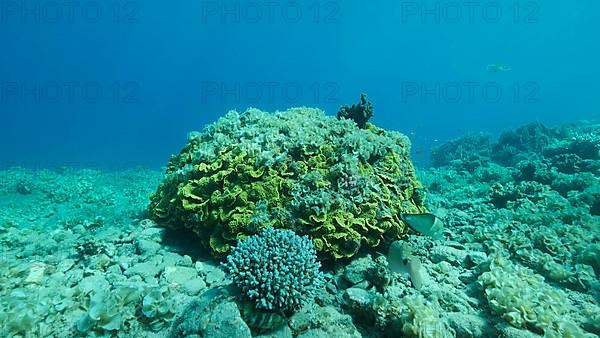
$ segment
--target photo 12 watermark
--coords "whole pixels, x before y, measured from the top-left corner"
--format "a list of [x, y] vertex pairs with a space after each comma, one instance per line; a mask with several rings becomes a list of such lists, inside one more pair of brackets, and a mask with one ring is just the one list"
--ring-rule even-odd
[[139, 103], [140, 87], [138, 83], [130, 81], [123, 82], [117, 81], [110, 83], [104, 83], [93, 81], [84, 82], [74, 81], [68, 81], [64, 82], [0, 82], [0, 104], [5, 104], [18, 103], [22, 104], [57, 103], [88, 103], [92, 104], [102, 102], [106, 102], [130, 104]]
[[405, 1], [401, 3], [401, 19], [402, 23], [448, 23], [452, 24], [457, 23], [515, 23], [530, 24], [539, 23], [540, 5], [536, 2], [491, 2], [469, 1], [457, 2], [449, 1], [419, 2]]
[[18, 182], [24, 180], [28, 182], [39, 180], [46, 182], [58, 180], [76, 181], [83, 178], [90, 179], [105, 177], [115, 181], [130, 180], [145, 169], [135, 162], [116, 162], [108, 164], [101, 164], [97, 162], [64, 161], [60, 162], [37, 162], [29, 163], [5, 161], [0, 164], [0, 182], [7, 184], [11, 182]]
[[139, 22], [140, 7], [138, 2], [114, 2], [108, 1], [104, 2], [88, 1], [81, 2], [77, 1], [36, 1], [32, 2], [18, 1], [2, 1], [0, 8], [0, 22], [3, 23], [74, 23], [87, 23], [91, 24], [105, 22], [131, 24]]
[[534, 104], [540, 102], [539, 96], [540, 88], [536, 82], [526, 82], [522, 83], [516, 82], [507, 85], [494, 82], [486, 82], [467, 81], [463, 82], [403, 82], [401, 88], [401, 97], [402, 103], [416, 102], [425, 103], [487, 103], [491, 104], [505, 102], [528, 104]]
[[302, 84], [298, 82], [291, 82], [266, 81], [264, 82], [202, 82], [202, 103], [216, 100], [223, 103], [243, 103], [250, 104], [283, 102], [294, 104], [301, 102], [326, 103], [338, 103], [339, 85], [335, 82], [315, 82], [308, 84]]
[[307, 2], [301, 1], [284, 1], [286, 2], [272, 1], [203, 1], [201, 8], [201, 23], [310, 23], [308, 22], [330, 24], [339, 22], [340, 8], [340, 3], [331, 1], [325, 2], [311, 1]]

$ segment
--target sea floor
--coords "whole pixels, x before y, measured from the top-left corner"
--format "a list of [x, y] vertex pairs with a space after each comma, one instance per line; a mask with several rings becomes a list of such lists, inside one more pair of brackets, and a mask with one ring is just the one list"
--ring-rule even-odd
[[[363, 255], [347, 262], [324, 266], [327, 283], [318, 297], [273, 332], [253, 332], [252, 336], [277, 337], [590, 337], [600, 336], [600, 206], [599, 159], [578, 157], [586, 162], [567, 170], [552, 161], [554, 155], [542, 154], [535, 163], [530, 155], [520, 159], [501, 157], [499, 147], [492, 154], [480, 152], [470, 138], [447, 145], [446, 154], [461, 148], [461, 158], [437, 158], [437, 167], [417, 171], [427, 191], [428, 208], [445, 222], [443, 240], [412, 234], [405, 239], [406, 256], [421, 263], [406, 273], [392, 273], [387, 269], [386, 252]], [[149, 196], [162, 180], [162, 172], [139, 169], [121, 172], [38, 170], [15, 168], [0, 173], [0, 337], [214, 337], [249, 336], [248, 329], [230, 298], [214, 296], [230, 284], [216, 262], [207, 256], [189, 234], [168, 231], [145, 217]]]

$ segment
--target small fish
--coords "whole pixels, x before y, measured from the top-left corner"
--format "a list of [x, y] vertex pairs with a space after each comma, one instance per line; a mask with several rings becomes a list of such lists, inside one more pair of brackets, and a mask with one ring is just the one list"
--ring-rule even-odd
[[389, 267], [391, 271], [395, 273], [406, 274], [409, 272], [407, 268], [410, 258], [412, 255], [412, 247], [407, 243], [399, 240], [391, 243], [391, 244], [388, 250], [388, 254], [387, 258]]
[[255, 332], [260, 334], [275, 330], [281, 327], [287, 323], [286, 317], [281, 313], [265, 311], [256, 309], [255, 305], [247, 301], [241, 301], [237, 303], [242, 317], [248, 326]]
[[488, 64], [486, 68], [488, 72], [498, 73], [511, 71], [512, 69], [512, 67], [508, 65], [504, 64]]
[[443, 239], [443, 223], [438, 217], [433, 214], [429, 213], [420, 213], [418, 214], [401, 214], [400, 218], [406, 223], [414, 230], [420, 233], [431, 237], [435, 239]]
[[389, 268], [393, 273], [397, 273], [409, 277], [414, 288], [418, 290], [422, 288], [423, 282], [422, 268], [420, 260], [416, 257], [412, 255], [412, 247], [407, 243], [400, 241], [393, 241], [389, 247], [387, 259]]

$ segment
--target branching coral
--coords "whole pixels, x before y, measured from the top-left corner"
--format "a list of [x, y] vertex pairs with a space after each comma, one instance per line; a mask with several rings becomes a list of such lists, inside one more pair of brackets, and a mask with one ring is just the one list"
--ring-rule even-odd
[[323, 283], [324, 279], [323, 275], [320, 271], [320, 264], [316, 258], [316, 252], [310, 240], [306, 237], [300, 237], [290, 230], [278, 230], [268, 227], [238, 244], [227, 258], [226, 262], [222, 265], [226, 272], [245, 296], [255, 303], [256, 309], [271, 311], [291, 311], [299, 309], [306, 301], [311, 299]]

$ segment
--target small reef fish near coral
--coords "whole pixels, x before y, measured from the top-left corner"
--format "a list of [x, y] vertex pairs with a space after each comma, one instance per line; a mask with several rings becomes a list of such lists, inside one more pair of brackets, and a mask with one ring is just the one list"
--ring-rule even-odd
[[486, 70], [489, 72], [495, 73], [499, 73], [508, 72], [512, 70], [512, 67], [508, 65], [499, 63], [501, 64], [491, 64], [487, 65]]

